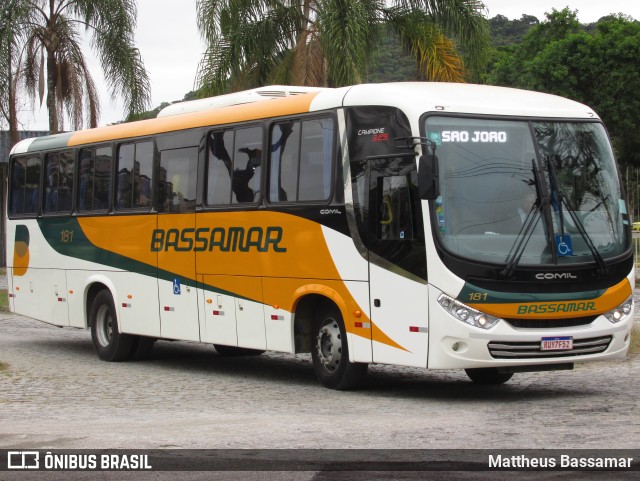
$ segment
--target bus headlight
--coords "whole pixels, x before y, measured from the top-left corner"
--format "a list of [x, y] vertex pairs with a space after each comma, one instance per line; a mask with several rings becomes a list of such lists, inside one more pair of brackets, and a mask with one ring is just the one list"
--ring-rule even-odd
[[628, 318], [633, 312], [634, 305], [633, 296], [630, 296], [626, 301], [616, 308], [604, 314], [603, 314], [610, 322], [615, 324]]
[[454, 317], [463, 322], [472, 326], [488, 330], [495, 326], [501, 319], [479, 311], [468, 306], [444, 294], [441, 294], [438, 299], [438, 303]]

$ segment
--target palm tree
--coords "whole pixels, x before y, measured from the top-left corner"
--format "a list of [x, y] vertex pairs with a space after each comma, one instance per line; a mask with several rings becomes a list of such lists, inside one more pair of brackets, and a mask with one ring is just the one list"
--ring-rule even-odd
[[0, 10], [0, 116], [9, 124], [10, 140], [10, 147], [19, 141], [18, 131], [17, 104], [17, 73], [13, 67], [18, 63], [19, 41], [17, 32], [27, 12], [20, 0], [8, 0]]
[[424, 80], [463, 81], [466, 71], [458, 46], [467, 53], [467, 65], [473, 70], [482, 64], [489, 42], [487, 22], [482, 15], [484, 4], [478, 0], [197, 0], [198, 27], [208, 46], [200, 64], [196, 82], [204, 94], [209, 95], [271, 83], [325, 86], [340, 86], [361, 82], [368, 63], [386, 29], [400, 39], [405, 49], [415, 57], [419, 78]]
[[49, 115], [49, 125], [52, 133], [59, 132], [63, 127], [65, 110], [73, 129], [82, 128], [84, 111], [87, 123], [91, 128], [97, 125], [99, 110], [98, 93], [81, 47], [80, 28], [84, 27], [91, 34], [91, 45], [96, 51], [112, 96], [122, 98], [129, 116], [148, 108], [150, 101], [150, 83], [139, 52], [134, 46], [134, 29], [137, 12], [135, 0], [13, 0], [23, 5], [27, 12], [17, 32], [23, 47], [18, 78], [25, 88], [30, 98], [35, 99], [37, 90], [41, 104], [46, 90], [46, 104]]

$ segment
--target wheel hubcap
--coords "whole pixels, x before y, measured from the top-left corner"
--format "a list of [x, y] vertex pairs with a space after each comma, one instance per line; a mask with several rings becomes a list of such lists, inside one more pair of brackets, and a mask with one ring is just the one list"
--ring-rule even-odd
[[99, 342], [101, 346], [106, 347], [109, 345], [113, 336], [113, 326], [112, 317], [109, 308], [106, 306], [101, 306], [97, 314], [96, 319], [96, 331]]
[[341, 335], [338, 323], [333, 319], [329, 318], [324, 323], [319, 330], [316, 339], [316, 349], [318, 358], [327, 371], [334, 372], [338, 367], [341, 359], [342, 349]]

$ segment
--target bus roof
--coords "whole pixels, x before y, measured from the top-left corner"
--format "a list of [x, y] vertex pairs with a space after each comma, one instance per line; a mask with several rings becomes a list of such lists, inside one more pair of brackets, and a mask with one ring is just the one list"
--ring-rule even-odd
[[308, 93], [323, 90], [321, 87], [301, 87], [274, 85], [238, 92], [188, 101], [183, 101], [174, 103], [166, 107], [159, 112], [157, 117], [163, 117], [206, 110], [216, 109], [248, 103], [252, 103]]
[[[241, 122], [349, 106], [377, 105], [398, 107], [414, 120], [425, 112], [544, 118], [598, 119], [597, 114], [587, 106], [568, 99], [543, 93], [493, 86], [453, 83], [423, 82], [406, 82], [382, 84], [364, 84], [334, 89], [319, 89], [300, 87], [287, 87], [294, 95], [290, 93], [265, 99], [265, 95], [250, 94], [256, 90], [232, 94], [223, 101], [215, 100], [220, 98], [204, 99], [193, 104], [173, 108], [159, 118], [24, 140], [14, 146], [11, 153], [15, 154], [146, 136], [192, 128]], [[227, 101], [235, 96], [244, 100], [238, 104]], [[263, 88], [265, 92], [276, 90], [273, 86]]]
[[538, 92], [494, 86], [458, 83], [418, 82], [406, 82], [408, 83], [364, 84], [355, 86], [350, 89], [344, 99], [343, 106], [370, 105], [389, 105], [396, 106], [412, 117], [416, 114], [416, 118], [426, 112], [440, 112], [466, 114], [545, 118], [598, 119], [596, 114], [590, 107], [562, 97]]

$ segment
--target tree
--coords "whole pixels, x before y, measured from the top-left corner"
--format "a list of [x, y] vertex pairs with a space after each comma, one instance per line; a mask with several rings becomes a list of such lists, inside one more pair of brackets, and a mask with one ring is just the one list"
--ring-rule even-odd
[[502, 47], [521, 42], [523, 37], [532, 26], [539, 24], [539, 20], [534, 16], [523, 14], [520, 19], [511, 20], [502, 15], [497, 15], [489, 20], [489, 24], [492, 40], [493, 47]]
[[640, 72], [637, 67], [640, 56], [640, 23], [622, 15], [602, 17], [588, 33], [577, 21], [574, 13], [566, 9], [547, 16], [547, 21], [531, 28], [520, 44], [496, 63], [495, 69], [489, 76], [489, 83], [537, 90], [564, 96], [589, 105], [600, 115], [608, 129], [620, 164], [640, 166]]
[[491, 66], [487, 82], [493, 84], [533, 89], [532, 80], [528, 78], [530, 72], [534, 77], [537, 72], [532, 72], [527, 68], [530, 61], [550, 43], [560, 40], [573, 33], [581, 32], [581, 26], [577, 19], [577, 13], [566, 8], [560, 11], [553, 9], [551, 13], [546, 13], [546, 21], [533, 25], [525, 34], [521, 42], [501, 50], [498, 57]]
[[10, 140], [10, 147], [19, 141], [18, 129], [17, 106], [17, 85], [18, 81], [17, 70], [13, 67], [19, 63], [18, 53], [20, 48], [17, 32], [28, 12], [20, 0], [8, 0], [0, 10], [0, 118], [9, 124]]
[[368, 82], [376, 83], [400, 81], [414, 81], [418, 80], [417, 69], [415, 60], [403, 50], [403, 47], [399, 39], [390, 32], [387, 32], [380, 40], [379, 47], [374, 55], [372, 55], [367, 66], [367, 73], [364, 79]]
[[51, 133], [59, 132], [63, 127], [63, 111], [67, 114], [74, 130], [83, 126], [83, 112], [87, 112], [86, 122], [91, 127], [97, 126], [99, 112], [98, 94], [81, 47], [80, 27], [84, 27], [91, 36], [91, 45], [96, 51], [112, 96], [123, 98], [128, 115], [145, 110], [150, 102], [150, 83], [138, 50], [134, 45], [133, 34], [137, 12], [134, 0], [13, 0], [26, 8], [27, 13], [15, 34], [21, 41], [19, 80], [24, 86], [30, 98], [35, 99], [37, 91], [41, 104], [45, 93]]
[[198, 27], [208, 46], [199, 67], [197, 82], [207, 95], [272, 83], [324, 86], [338, 86], [360, 83], [366, 74], [366, 69], [387, 28], [400, 40], [405, 50], [411, 53], [417, 65], [420, 78], [432, 80], [464, 81], [465, 67], [458, 46], [467, 53], [467, 66], [472, 70], [482, 66], [489, 41], [487, 23], [482, 14], [485, 6], [478, 0], [315, 0], [292, 1], [288, 0], [197, 0]]

